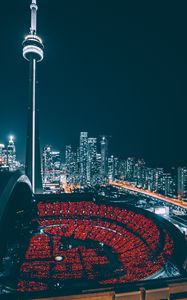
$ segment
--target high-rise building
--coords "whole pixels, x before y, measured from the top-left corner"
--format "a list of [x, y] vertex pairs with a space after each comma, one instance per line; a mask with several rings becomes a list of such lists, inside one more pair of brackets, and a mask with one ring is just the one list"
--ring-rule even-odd
[[174, 195], [175, 190], [174, 187], [174, 181], [171, 175], [172, 174], [166, 173], [163, 176], [163, 193], [167, 196], [173, 197]]
[[80, 162], [80, 183], [82, 187], [87, 186], [87, 169], [88, 151], [88, 132], [81, 132], [80, 135], [80, 158], [79, 156]]
[[108, 138], [106, 136], [102, 136], [101, 139], [100, 143], [101, 147], [101, 177], [104, 185], [105, 184], [108, 182]]
[[30, 96], [28, 108], [28, 126], [27, 130], [26, 153], [26, 162], [25, 167], [26, 173], [29, 178], [31, 182], [34, 193], [42, 193], [41, 165], [40, 154], [40, 148], [38, 126], [38, 120], [37, 116], [38, 110], [36, 100], [36, 68], [37, 62], [42, 61], [44, 56], [43, 51], [43, 44], [41, 38], [36, 34], [37, 28], [37, 13], [38, 7], [36, 4], [36, 0], [32, 0], [30, 7], [31, 11], [31, 23], [30, 30], [29, 34], [25, 38], [23, 44], [23, 57], [29, 62], [30, 70], [29, 74], [30, 92], [29, 94]]
[[61, 156], [60, 151], [56, 151], [52, 150], [51, 153], [52, 162], [52, 166], [54, 170], [61, 170]]
[[178, 198], [181, 199], [187, 198], [187, 168], [185, 167], [179, 167], [178, 170], [178, 186], [177, 190], [178, 194]]
[[133, 174], [133, 178], [135, 183], [138, 187], [143, 187], [144, 183], [145, 173], [145, 163], [143, 159], [138, 159], [134, 166]]
[[1, 171], [5, 170], [14, 171], [18, 169], [22, 169], [23, 167], [22, 163], [16, 160], [16, 149], [13, 136], [10, 136], [8, 142], [9, 143], [5, 146], [4, 144], [0, 144], [0, 169]]
[[121, 159], [118, 159], [118, 163], [115, 158], [115, 177], [116, 179], [125, 180], [126, 176], [126, 161]]
[[153, 179], [152, 190], [159, 192], [163, 192], [165, 189], [163, 185], [163, 183], [164, 169], [162, 168], [155, 168], [154, 171]]
[[128, 159], [127, 157], [126, 166], [126, 179], [130, 181], [134, 180], [133, 179], [134, 167], [135, 163], [135, 159], [133, 157], [129, 157]]
[[5, 145], [4, 144], [0, 144], [0, 169], [4, 168], [6, 164], [7, 158], [5, 152]]
[[53, 151], [52, 147], [48, 145], [43, 148], [42, 164], [43, 174], [43, 184], [50, 183], [58, 182], [60, 181], [61, 169], [61, 156], [59, 151]]
[[170, 172], [173, 179], [173, 195], [177, 196], [177, 189], [178, 181], [177, 183], [178, 172], [178, 168], [176, 167], [171, 167]]
[[115, 170], [114, 161], [114, 157], [112, 154], [108, 159], [108, 179], [112, 181], [115, 179]]
[[149, 191], [154, 191], [154, 169], [149, 167], [146, 167], [145, 170], [145, 177], [144, 186], [142, 186], [146, 189], [151, 190]]
[[120, 174], [121, 176], [120, 171], [120, 161], [118, 157], [114, 157], [114, 177], [116, 178], [120, 178]]
[[16, 170], [16, 150], [14, 142], [14, 140], [13, 136], [10, 136], [9, 139], [7, 147], [7, 164], [8, 166], [10, 171], [15, 170]]
[[71, 145], [67, 145], [65, 151], [65, 157], [66, 173], [66, 181], [67, 183], [71, 183], [72, 181], [72, 171], [71, 167], [72, 161], [72, 149]]
[[66, 183], [73, 184], [80, 184], [80, 180], [79, 165], [79, 148], [76, 152], [72, 151], [72, 149], [71, 145], [67, 145], [66, 147], [65, 154], [65, 165]]
[[71, 145], [67, 145], [66, 147], [65, 156], [66, 175], [66, 182], [72, 184], [78, 184], [79, 182], [79, 180], [78, 165], [77, 153], [72, 151], [72, 149]]
[[46, 173], [49, 169], [50, 171], [51, 165], [51, 146], [49, 145], [45, 146], [44, 145], [42, 159], [43, 175], [45, 178], [46, 174]]
[[76, 150], [76, 165], [77, 163], [76, 168], [76, 175], [77, 173], [76, 177], [76, 181], [80, 186], [80, 145], [79, 145]]
[[77, 152], [72, 151], [71, 158], [71, 175], [72, 173], [71, 179], [71, 183], [74, 184], [80, 184], [79, 168], [77, 153]]
[[93, 186], [97, 184], [97, 169], [96, 164], [97, 146], [97, 138], [88, 138], [88, 146], [87, 169], [87, 181], [88, 185]]
[[97, 173], [96, 178], [97, 185], [102, 185], [103, 183], [103, 181], [101, 177], [101, 155], [102, 154], [98, 153], [96, 155], [96, 175]]

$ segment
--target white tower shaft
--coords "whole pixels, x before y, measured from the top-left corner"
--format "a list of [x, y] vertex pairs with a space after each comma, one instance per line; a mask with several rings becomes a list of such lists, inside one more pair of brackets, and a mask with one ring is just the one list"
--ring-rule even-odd
[[38, 7], [36, 3], [36, 0], [32, 0], [30, 5], [31, 15], [31, 22], [30, 33], [25, 38], [23, 42], [23, 56], [30, 64], [30, 72], [29, 76], [30, 88], [29, 98], [28, 113], [28, 125], [27, 134], [26, 157], [26, 161], [25, 166], [26, 174], [29, 178], [31, 182], [33, 189], [33, 193], [42, 193], [41, 165], [40, 152], [40, 146], [39, 139], [37, 110], [36, 93], [36, 68], [37, 62], [42, 61], [44, 55], [43, 51], [44, 47], [41, 39], [37, 35], [37, 13]]

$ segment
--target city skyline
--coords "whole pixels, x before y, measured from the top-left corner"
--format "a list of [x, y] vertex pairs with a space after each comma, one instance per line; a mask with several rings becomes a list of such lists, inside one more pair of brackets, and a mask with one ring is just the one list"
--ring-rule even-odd
[[[38, 74], [40, 84], [38, 86], [40, 114], [40, 133], [42, 146], [46, 144], [50, 135], [51, 144], [56, 144], [58, 149], [63, 149], [67, 143], [77, 143], [77, 133], [81, 131], [89, 131], [93, 137], [100, 134], [112, 135], [113, 141], [111, 147], [111, 152], [122, 157], [134, 156], [141, 157], [153, 165], [187, 165], [185, 138], [186, 85], [186, 54], [187, 46], [184, 40], [186, 24], [185, 11], [186, 4], [177, 7], [166, 1], [161, 7], [161, 1], [157, 3], [153, 14], [152, 4], [141, 3], [136, 6], [120, 1], [114, 8], [111, 1], [103, 1], [97, 10], [97, 3], [90, 4], [85, 2], [68, 4], [57, 1], [56, 7], [40, 1], [39, 22], [41, 35], [45, 39], [47, 59]], [[10, 11], [9, 3], [2, 3], [1, 30], [1, 36], [8, 41], [1, 50], [1, 56], [6, 51], [9, 61], [2, 59], [1, 74], [2, 87], [0, 96], [2, 104], [0, 115], [1, 124], [0, 133], [0, 139], [5, 140], [4, 128], [9, 132], [13, 130], [15, 135], [20, 137], [17, 141], [19, 159], [24, 158], [25, 146], [27, 99], [28, 91], [27, 68], [22, 60], [20, 44], [27, 32], [29, 16], [28, 5], [29, 1], [25, 1], [20, 7], [14, 2]], [[51, 17], [54, 22], [47, 22]], [[169, 4], [169, 13], [166, 13]]]
[[[181, 167], [166, 169], [163, 167], [151, 167], [143, 158], [131, 157], [125, 157], [122, 159], [116, 156], [110, 154], [110, 145], [108, 136], [91, 137], [88, 132], [80, 132], [79, 144], [75, 148], [70, 145], [66, 145], [64, 156], [61, 151], [56, 151], [53, 145], [45, 145], [42, 150], [42, 155], [41, 172], [44, 190], [48, 193], [50, 188], [60, 190], [67, 192], [75, 188], [93, 188], [100, 186], [106, 186], [112, 182], [117, 184], [122, 181], [123, 182], [144, 190], [148, 192], [157, 192], [166, 196], [182, 199], [187, 199], [187, 167]], [[22, 169], [25, 167], [16, 159], [17, 154], [13, 136], [9, 136], [8, 145], [0, 144], [0, 171]]]
[[[170, 164], [165, 164], [160, 162], [156, 163], [153, 162], [148, 160], [144, 157], [140, 155], [133, 155], [132, 153], [128, 155], [120, 155], [119, 153], [115, 153], [110, 150], [113, 148], [113, 140], [112, 136], [108, 136], [107, 134], [109, 145], [110, 145], [109, 150], [109, 156], [113, 156], [118, 157], [118, 158], [123, 160], [128, 158], [141, 159], [145, 160], [147, 164], [148, 165], [153, 168], [162, 167], [167, 170], [174, 168], [182, 167], [186, 167], [187, 163], [185, 164], [176, 164], [178, 163]], [[55, 151], [60, 152], [62, 157], [62, 160], [65, 161], [65, 158], [66, 146], [70, 145], [72, 147], [73, 151], [75, 151], [79, 142], [80, 137], [79, 136], [80, 132], [78, 133], [77, 134], [76, 139], [72, 141], [71, 140], [69, 144], [66, 144], [61, 148], [53, 144], [50, 140], [46, 141], [46, 143], [41, 144], [40, 150], [42, 156], [42, 150], [44, 147], [51, 146], [54, 150]], [[11, 137], [12, 137], [16, 146], [17, 152], [17, 157], [19, 162], [23, 164], [25, 163], [25, 158], [23, 152], [23, 157], [20, 153], [20, 149], [19, 145], [20, 137], [16, 135], [11, 133], [12, 134], [7, 134], [1, 135], [5, 138], [0, 140], [0, 144], [1, 144], [5, 145]], [[95, 136], [89, 132], [89, 138], [97, 139], [99, 141], [101, 137], [106, 135], [100, 134], [99, 134]], [[15, 131], [10, 131], [13, 132]]]

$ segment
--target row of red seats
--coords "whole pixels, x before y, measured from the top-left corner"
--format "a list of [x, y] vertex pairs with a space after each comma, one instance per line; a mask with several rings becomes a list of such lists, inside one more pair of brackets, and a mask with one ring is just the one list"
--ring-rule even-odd
[[[74, 218], [77, 216], [97, 216], [103, 218], [108, 218], [122, 223], [128, 228], [140, 234], [142, 238], [146, 240], [146, 242], [150, 244], [150, 246], [153, 250], [157, 248], [157, 244], [159, 244], [160, 240], [160, 233], [158, 227], [154, 224], [152, 220], [147, 218], [144, 216], [136, 213], [132, 211], [129, 211], [124, 208], [120, 208], [101, 204], [102, 205], [98, 205], [90, 201], [84, 201], [80, 202], [61, 202], [45, 203], [39, 202], [38, 205], [39, 213], [40, 217], [45, 216], [73, 216]], [[40, 219], [41, 226], [47, 225], [47, 218], [44, 222]]]
[[[65, 279], [81, 278], [81, 274], [87, 274], [87, 278], [93, 277], [97, 277], [98, 273], [94, 271], [94, 266], [98, 265], [99, 266], [108, 265], [109, 262], [106, 256], [100, 256], [100, 249], [88, 249], [82, 246], [74, 248], [65, 250], [61, 250], [56, 254], [61, 256], [63, 259], [62, 261], [58, 262], [54, 260], [25, 262], [21, 267], [22, 276], [25, 279], [43, 278], [44, 279], [54, 278]], [[55, 239], [55, 235], [53, 246], [54, 248], [58, 249], [62, 244], [59, 239]], [[75, 274], [79, 274], [77, 278]]]
[[[143, 242], [138, 236], [134, 235], [126, 229], [118, 225], [104, 221], [98, 220], [84, 220], [63, 219], [63, 226], [56, 226], [44, 229], [46, 233], [50, 233], [56, 235], [62, 235], [67, 237], [74, 236], [75, 238], [79, 238], [83, 240], [87, 239], [91, 239], [99, 241], [103, 243], [111, 246], [110, 243], [111, 239], [113, 241], [112, 248], [113, 246], [116, 250], [122, 247], [124, 252], [124, 245], [126, 245], [125, 249], [127, 249], [128, 242], [132, 244], [132, 248], [135, 247], [140, 247]], [[155, 233], [151, 235], [147, 233], [148, 238], [147, 238], [146, 242], [151, 244], [152, 239], [155, 239], [157, 241]], [[49, 225], [51, 223], [50, 220], [47, 220]], [[77, 231], [77, 227], [79, 227], [78, 234]], [[124, 240], [124, 236], [127, 238]], [[151, 228], [148, 230], [151, 231]]]
[[41, 234], [37, 234], [32, 237], [28, 248], [26, 252], [25, 258], [28, 259], [48, 258], [51, 257], [51, 251], [50, 242], [50, 238], [46, 235]]
[[17, 289], [22, 292], [28, 291], [27, 292], [39, 291], [43, 291], [48, 289], [48, 286], [42, 282], [29, 281], [21, 280], [18, 282], [18, 286]]
[[[108, 229], [103, 227], [102, 221], [100, 221], [100, 227], [96, 227], [92, 226], [92, 220], [89, 225], [87, 221], [87, 226], [84, 225], [84, 221], [79, 220], [79, 225], [75, 223], [78, 220], [71, 220], [71, 224], [66, 224], [67, 231], [74, 232], [74, 237], [78, 239], [89, 239], [102, 242], [107, 245], [111, 247], [115, 252], [119, 254], [119, 258], [125, 268], [129, 269], [137, 267], [141, 270], [140, 266], [142, 265], [144, 269], [148, 265], [148, 269], [152, 270], [151, 269], [151, 263], [154, 267], [155, 261], [152, 262], [153, 256], [149, 250], [146, 244], [143, 243], [137, 236], [133, 236], [133, 234], [126, 231], [125, 235], [118, 234], [117, 232], [108, 230]], [[45, 233], [49, 233], [54, 235], [57, 234], [63, 236], [65, 231], [61, 230], [64, 226], [56, 226], [50, 227], [45, 229]], [[158, 261], [157, 268], [162, 268], [163, 264], [161, 265]], [[146, 272], [140, 272], [141, 276], [145, 276]]]
[[94, 203], [90, 201], [83, 201], [79, 202], [52, 202], [45, 203], [39, 202], [38, 205], [39, 216], [41, 217], [52, 216], [58, 216], [62, 215], [67, 216], [67, 215], [88, 216], [98, 216], [100, 217], [111, 218], [113, 215], [115, 220], [120, 221], [129, 217], [129, 220], [135, 214], [133, 211], [129, 211], [124, 208], [121, 208], [109, 206], [103, 204], [99, 205]]

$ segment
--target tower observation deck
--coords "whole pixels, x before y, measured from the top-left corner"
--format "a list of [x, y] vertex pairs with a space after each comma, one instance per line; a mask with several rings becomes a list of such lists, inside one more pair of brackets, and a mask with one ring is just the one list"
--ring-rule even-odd
[[34, 193], [42, 193], [41, 165], [40, 152], [40, 147], [38, 125], [38, 119], [37, 115], [38, 113], [36, 99], [36, 67], [37, 63], [43, 60], [44, 54], [44, 47], [41, 38], [37, 34], [37, 12], [38, 8], [36, 0], [32, 0], [30, 7], [31, 11], [31, 25], [29, 34], [25, 38], [23, 42], [23, 56], [29, 63], [30, 70], [29, 75], [29, 94], [28, 117], [27, 137], [26, 144], [26, 157], [25, 168], [26, 174], [29, 178], [31, 182]]

